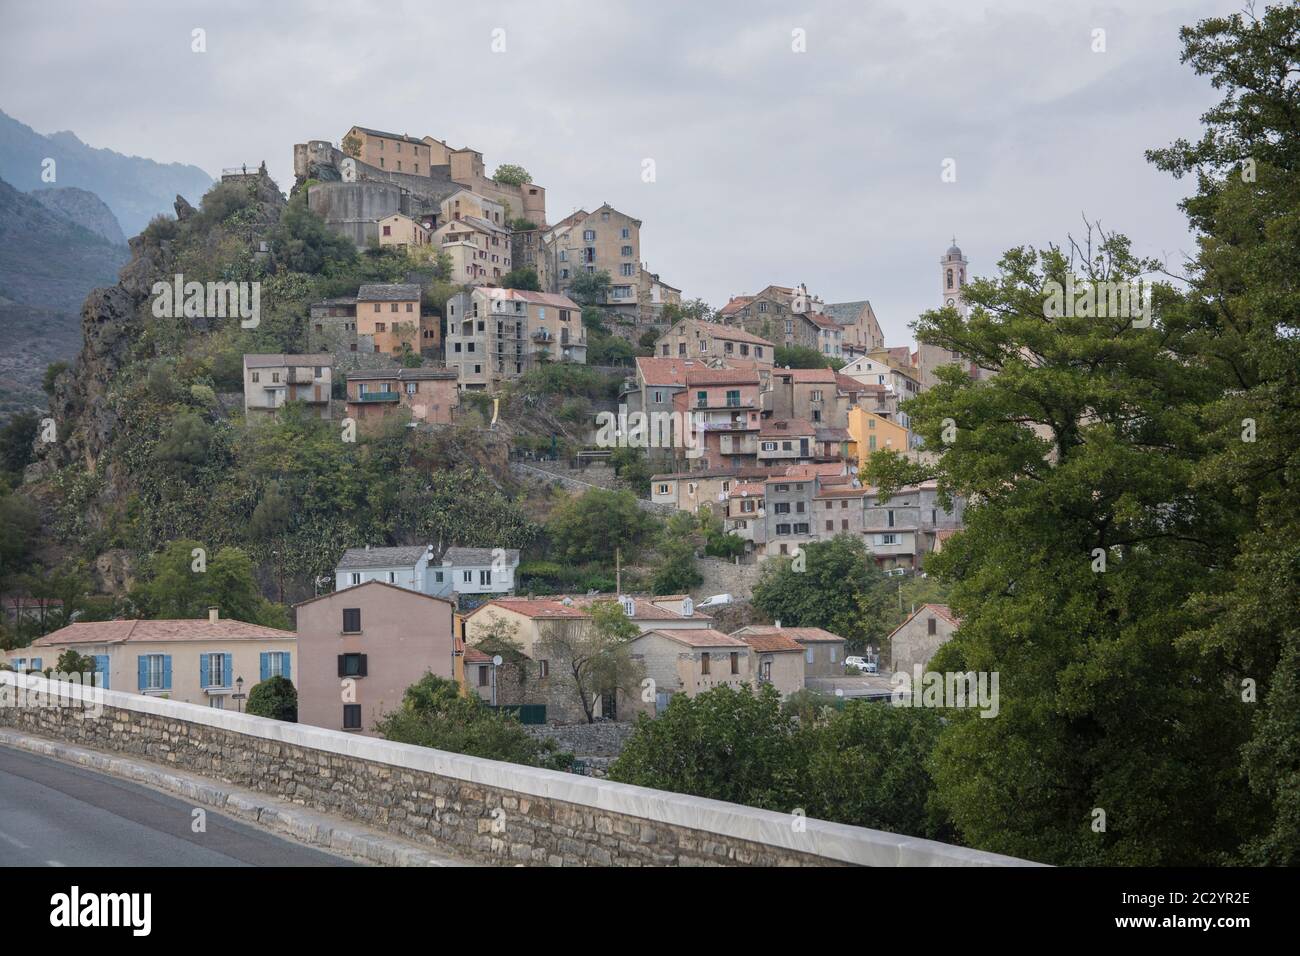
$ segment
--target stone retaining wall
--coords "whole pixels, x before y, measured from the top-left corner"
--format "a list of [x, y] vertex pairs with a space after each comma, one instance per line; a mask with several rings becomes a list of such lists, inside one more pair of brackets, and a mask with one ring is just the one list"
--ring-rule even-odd
[[[575, 775], [492, 761], [152, 697], [56, 684], [39, 677], [0, 672], [0, 725], [102, 751], [127, 754], [289, 800], [295, 804], [342, 817], [485, 862], [548, 865], [1015, 865], [1023, 861], [933, 842]], [[73, 704], [97, 699], [101, 713], [89, 717], [80, 706], [53, 706], [29, 696], [33, 690], [46, 694], [60, 689]]]

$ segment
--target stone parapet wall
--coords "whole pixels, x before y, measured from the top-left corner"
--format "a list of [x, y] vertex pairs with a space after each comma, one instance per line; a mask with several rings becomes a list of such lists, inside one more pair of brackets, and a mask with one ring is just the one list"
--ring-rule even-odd
[[[546, 865], [1016, 865], [1023, 861], [934, 842], [574, 775], [465, 756], [152, 697], [56, 684], [39, 677], [0, 672], [0, 725], [98, 750], [134, 756], [289, 800], [313, 810], [333, 814], [486, 863]], [[30, 697], [31, 691], [61, 691], [74, 703], [96, 699], [97, 716], [73, 706], [52, 706]]]

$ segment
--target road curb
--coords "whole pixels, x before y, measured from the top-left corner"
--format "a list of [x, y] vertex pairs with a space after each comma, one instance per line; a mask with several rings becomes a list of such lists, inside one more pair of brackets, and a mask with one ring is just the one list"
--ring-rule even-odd
[[229, 817], [284, 835], [300, 843], [370, 865], [412, 867], [441, 867], [474, 865], [467, 862], [429, 852], [417, 845], [372, 828], [353, 824], [249, 790], [229, 786], [192, 774], [167, 769], [158, 765], [0, 728], [0, 745], [82, 767], [159, 790], [220, 811]]

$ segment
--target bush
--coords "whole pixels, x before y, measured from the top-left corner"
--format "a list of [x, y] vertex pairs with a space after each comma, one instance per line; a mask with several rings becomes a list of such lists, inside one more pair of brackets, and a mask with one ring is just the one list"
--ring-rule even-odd
[[296, 689], [290, 680], [282, 676], [274, 676], [255, 685], [249, 693], [246, 710], [248, 714], [289, 722], [297, 722], [298, 704], [298, 697]]

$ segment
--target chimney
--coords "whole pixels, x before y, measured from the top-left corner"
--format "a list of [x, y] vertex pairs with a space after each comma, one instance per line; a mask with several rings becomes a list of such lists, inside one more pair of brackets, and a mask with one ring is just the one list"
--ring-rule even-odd
[[218, 606], [208, 606], [208, 622], [214, 624], [218, 622], [219, 618], [219, 610]]

